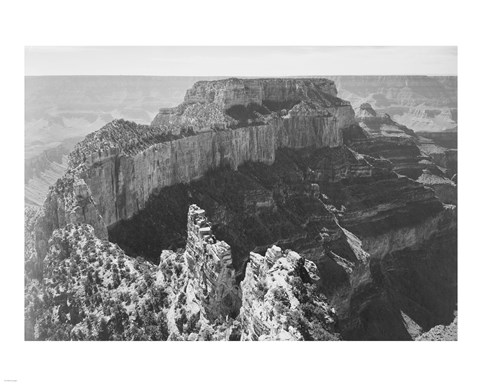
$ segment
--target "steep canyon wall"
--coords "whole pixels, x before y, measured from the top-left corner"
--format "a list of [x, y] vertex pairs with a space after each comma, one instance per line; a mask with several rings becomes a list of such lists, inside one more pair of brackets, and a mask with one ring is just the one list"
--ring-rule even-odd
[[[354, 112], [348, 103], [324, 108], [315, 107], [304, 110], [302, 103], [283, 116], [274, 115], [267, 124], [244, 126], [233, 129], [211, 130], [165, 142], [156, 143], [133, 155], [127, 155], [119, 148], [93, 152], [85, 160], [86, 170], [82, 175], [89, 187], [107, 226], [114, 224], [120, 220], [127, 219], [144, 208], [149, 197], [162, 188], [180, 183], [188, 183], [201, 177], [209, 170], [224, 166], [230, 167], [235, 170], [242, 164], [249, 161], [271, 164], [275, 161], [275, 152], [278, 148], [335, 147], [342, 145], [342, 128], [354, 123]], [[224, 96], [227, 107], [234, 103], [246, 103], [243, 96], [237, 94], [237, 101], [233, 101], [233, 96]], [[185, 98], [189, 100], [193, 98], [191, 91]], [[265, 93], [269, 95], [272, 91], [267, 87]], [[248, 100], [258, 101], [255, 95]], [[284, 94], [288, 95], [288, 87]]]

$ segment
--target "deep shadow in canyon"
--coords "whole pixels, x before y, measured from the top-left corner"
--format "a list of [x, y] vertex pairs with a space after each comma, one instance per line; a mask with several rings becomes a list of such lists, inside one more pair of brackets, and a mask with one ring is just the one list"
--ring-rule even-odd
[[[238, 282], [242, 279], [250, 251], [263, 252], [273, 244], [299, 252], [317, 264], [322, 282], [320, 288], [329, 295], [338, 310], [339, 331], [345, 340], [411, 340], [415, 335], [415, 326], [426, 330], [439, 323], [446, 324], [452, 321], [456, 305], [457, 278], [456, 257], [456, 231], [449, 230], [420, 244], [387, 253], [381, 257], [373, 257], [365, 267], [359, 264], [338, 224], [374, 245], [375, 238], [411, 226], [420, 226], [442, 211], [442, 204], [420, 185], [405, 177], [398, 177], [390, 168], [371, 160], [358, 159], [346, 146], [336, 148], [310, 149], [278, 149], [275, 163], [270, 166], [260, 163], [245, 163], [235, 171], [227, 167], [212, 170], [199, 180], [164, 188], [150, 198], [144, 209], [130, 219], [119, 222], [109, 228], [109, 239], [120, 246], [129, 256], [141, 256], [157, 265], [162, 250], [185, 247], [188, 206], [193, 203], [203, 207], [212, 222], [214, 235], [230, 244]], [[353, 266], [353, 273], [349, 274], [338, 264], [338, 255]]]

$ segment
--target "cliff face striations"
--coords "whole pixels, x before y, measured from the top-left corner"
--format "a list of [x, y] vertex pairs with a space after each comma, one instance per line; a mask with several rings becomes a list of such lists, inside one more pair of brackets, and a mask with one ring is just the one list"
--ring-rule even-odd
[[182, 105], [176, 108], [160, 112], [149, 127], [119, 120], [113, 122], [89, 136], [75, 148], [71, 156], [71, 168], [85, 163], [85, 171], [80, 174], [89, 187], [107, 226], [131, 217], [143, 208], [149, 197], [161, 188], [198, 179], [211, 169], [226, 165], [234, 170], [247, 161], [260, 162], [270, 164], [275, 161], [275, 152], [278, 148], [335, 147], [342, 144], [342, 128], [354, 123], [354, 114], [349, 104], [335, 97], [336, 92], [333, 82], [321, 79], [309, 80], [245, 80], [231, 79], [213, 82], [199, 82], [188, 92]]
[[456, 174], [456, 158], [452, 154], [452, 150], [441, 147], [425, 137], [419, 136], [412, 130], [392, 120], [388, 114], [379, 113], [373, 109], [370, 104], [364, 102], [356, 111], [356, 120], [359, 126], [353, 126], [344, 131], [344, 141], [351, 148], [359, 153], [369, 155], [379, 159], [384, 159], [390, 162], [394, 171], [408, 177], [434, 189], [438, 198], [445, 203], [456, 204], [456, 184], [450, 178]]

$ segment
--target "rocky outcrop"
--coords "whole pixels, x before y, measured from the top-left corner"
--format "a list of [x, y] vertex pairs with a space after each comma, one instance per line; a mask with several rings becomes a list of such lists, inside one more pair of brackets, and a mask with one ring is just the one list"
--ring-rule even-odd
[[238, 287], [235, 282], [235, 270], [233, 266], [230, 246], [226, 242], [217, 240], [213, 234], [211, 224], [205, 216], [205, 211], [194, 205], [190, 205], [188, 214], [186, 255], [190, 258], [191, 269], [195, 270], [199, 285], [196, 291], [204, 294], [205, 306], [209, 309], [211, 316], [228, 315], [235, 317], [238, 313], [240, 306], [240, 293]]
[[186, 250], [178, 253], [166, 251], [162, 254], [159, 266], [129, 257], [115, 244], [99, 239], [90, 225], [70, 223], [54, 231], [49, 241], [47, 254], [42, 264], [42, 275], [34, 276], [34, 266], [27, 263], [26, 308], [26, 340], [208, 340], [229, 339], [234, 323], [226, 318], [237, 316], [240, 303], [239, 288], [235, 283], [229, 244], [215, 239], [202, 210], [196, 206], [190, 206], [188, 218], [188, 245]]
[[428, 331], [418, 336], [415, 340], [418, 341], [458, 341], [458, 319], [456, 316], [454, 320], [450, 325], [439, 325], [434, 327]]
[[107, 228], [96, 203], [93, 199], [90, 189], [83, 179], [78, 177], [77, 171], [68, 171], [62, 178], [58, 179], [55, 185], [51, 188], [35, 226], [36, 251], [41, 261], [46, 254], [50, 237], [55, 229], [62, 228], [69, 224], [89, 224], [94, 228], [96, 236], [100, 239], [108, 239]]
[[244, 279], [241, 284], [243, 296], [241, 312], [239, 318], [242, 331], [241, 340], [339, 340], [335, 333], [335, 309], [329, 305], [326, 296], [319, 293], [315, 283], [319, 280], [316, 267], [314, 263], [303, 258], [293, 251], [282, 251], [278, 246], [272, 246], [264, 256], [251, 252]]
[[[96, 238], [92, 226], [81, 224], [68, 224], [64, 228], [55, 230], [49, 242], [49, 249], [43, 265], [43, 277], [38, 281], [29, 279], [26, 289], [26, 339], [31, 340], [274, 340], [338, 340], [338, 335], [334, 333], [336, 311], [329, 305], [325, 296], [318, 292], [316, 266], [292, 251], [282, 252], [277, 246], [270, 249], [265, 257], [252, 253], [246, 280], [242, 284], [244, 295], [240, 299], [240, 287], [235, 284], [229, 245], [222, 241], [217, 241], [205, 216], [205, 211], [192, 204], [188, 212], [187, 249], [180, 252], [163, 251], [159, 267], [130, 258], [116, 245]], [[241, 305], [242, 313], [237, 321], [230, 319], [237, 316]]]
[[435, 192], [435, 195], [444, 203], [457, 205], [457, 187], [455, 183], [451, 180], [447, 178], [438, 176], [433, 174], [427, 170], [424, 170], [423, 174], [416, 180], [423, 184], [432, 188]]
[[422, 152], [431, 157], [437, 166], [444, 170], [444, 173], [450, 178], [457, 174], [457, 132], [434, 132], [430, 133], [426, 132], [418, 132], [418, 145]]

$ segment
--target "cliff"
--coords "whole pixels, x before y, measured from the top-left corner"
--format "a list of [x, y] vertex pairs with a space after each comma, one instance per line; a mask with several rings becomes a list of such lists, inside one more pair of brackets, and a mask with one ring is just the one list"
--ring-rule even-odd
[[271, 113], [283, 110], [284, 114], [293, 107], [303, 102], [315, 103], [316, 113], [326, 115], [325, 109], [331, 107], [349, 106], [348, 103], [336, 97], [337, 93], [335, 85], [332, 81], [320, 78], [314, 79], [239, 79], [233, 78], [223, 80], [198, 82], [187, 92], [183, 103], [176, 108], [162, 109], [152, 122], [152, 126], [163, 127], [167, 130], [178, 130], [179, 126], [190, 127], [196, 131], [208, 129], [212, 126], [220, 127], [250, 124], [257, 124], [268, 117]]
[[[335, 97], [336, 92], [333, 82], [321, 79], [257, 80], [230, 79], [213, 82], [199, 82], [186, 95], [184, 104], [168, 113], [161, 112], [149, 127], [120, 120], [114, 121], [98, 131], [87, 136], [70, 155], [70, 169], [79, 169], [79, 177], [85, 180], [107, 226], [129, 218], [144, 208], [149, 197], [162, 188], [180, 183], [187, 183], [203, 176], [208, 170], [224, 166], [234, 169], [249, 160], [269, 164], [275, 162], [275, 153], [278, 148], [335, 147], [342, 144], [342, 129], [354, 122], [354, 114], [349, 104]], [[255, 105], [262, 108], [262, 114], [258, 113], [251, 119], [244, 120], [241, 110], [236, 117], [231, 108]], [[203, 107], [205, 114], [188, 114], [189, 108]], [[277, 110], [278, 104], [289, 109]]]
[[[344, 339], [409, 339], [413, 337], [406, 328], [401, 312], [407, 313], [424, 331], [441, 318], [447, 321], [454, 308], [452, 297], [456, 291], [456, 255], [454, 235], [456, 230], [456, 207], [442, 205], [433, 190], [420, 183], [391, 171], [392, 166], [389, 161], [359, 154], [345, 146], [334, 148], [306, 149], [278, 149], [274, 164], [247, 163], [234, 170], [222, 168], [210, 172], [199, 180], [166, 188], [150, 198], [145, 209], [131, 219], [120, 223], [109, 231], [110, 239], [131, 253], [137, 252], [156, 262], [156, 255], [166, 248], [184, 247], [183, 230], [186, 224], [182, 219], [192, 201], [198, 204], [208, 212], [216, 236], [230, 244], [237, 281], [243, 286], [252, 261], [250, 252], [263, 256], [274, 243], [285, 250], [291, 249], [317, 265], [318, 290], [326, 296], [338, 315], [338, 331]], [[264, 317], [258, 297], [242, 295], [242, 305], [250, 338], [260, 337], [257, 321], [249, 316]], [[274, 321], [268, 325], [268, 338], [284, 337], [274, 331], [279, 324]], [[249, 279], [245, 288], [255, 292], [256, 282]], [[439, 238], [446, 240], [438, 246]]]

